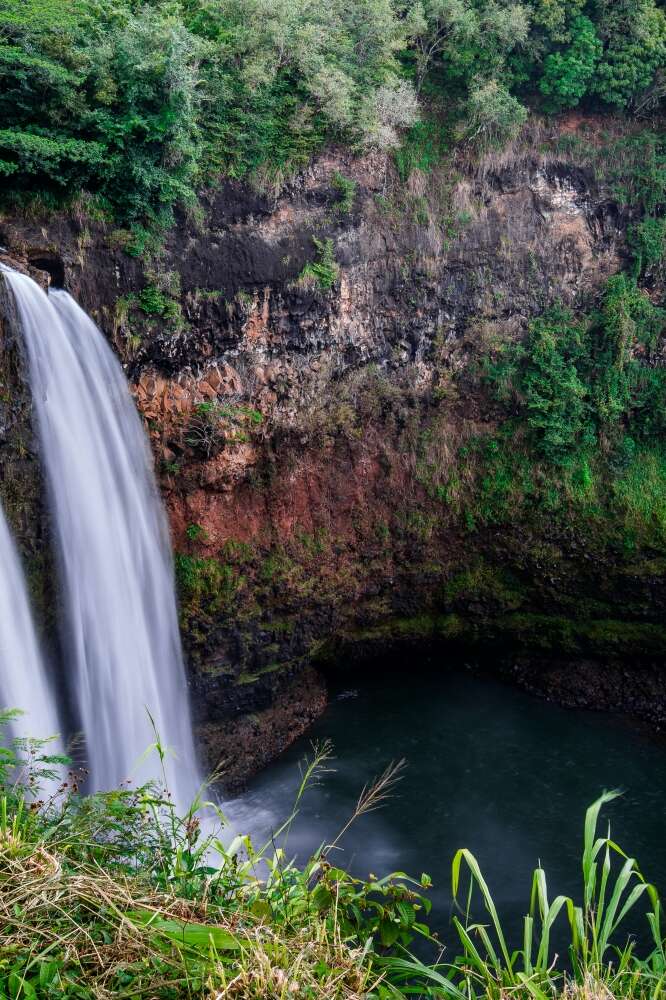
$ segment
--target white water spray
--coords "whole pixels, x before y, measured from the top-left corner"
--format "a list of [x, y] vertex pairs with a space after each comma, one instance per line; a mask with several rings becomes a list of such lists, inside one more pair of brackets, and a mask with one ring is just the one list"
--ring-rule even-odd
[[154, 740], [148, 710], [162, 742], [174, 751], [164, 759], [168, 786], [180, 811], [188, 807], [198, 787], [187, 690], [179, 637], [168, 530], [153, 473], [149, 447], [120, 365], [95, 324], [64, 290], [46, 293], [29, 278], [12, 271], [6, 275], [16, 299], [29, 359], [30, 377], [59, 551], [67, 618], [64, 633], [68, 678], [83, 731], [94, 790], [110, 789], [131, 775], [136, 782], [161, 776], [156, 754], [143, 755]]
[[[57, 736], [60, 730], [53, 694], [33, 624], [21, 563], [3, 511], [0, 507], [0, 708], [20, 709], [25, 714], [11, 722], [11, 733], [16, 736], [45, 738]], [[54, 743], [48, 752], [56, 752], [61, 747]]]

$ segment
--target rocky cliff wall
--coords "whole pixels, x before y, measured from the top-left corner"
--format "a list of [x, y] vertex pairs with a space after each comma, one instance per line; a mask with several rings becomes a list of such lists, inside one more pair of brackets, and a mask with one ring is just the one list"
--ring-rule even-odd
[[0, 230], [6, 260], [40, 268], [65, 285], [98, 321], [123, 360], [151, 437], [172, 526], [195, 713], [210, 762], [226, 761], [231, 785], [301, 732], [324, 704], [324, 691], [314, 666], [358, 665], [406, 646], [410, 662], [426, 652], [436, 669], [446, 669], [462, 652], [562, 701], [627, 709], [659, 721], [666, 713], [663, 553], [652, 548], [622, 554], [615, 539], [583, 523], [562, 524], [541, 516], [489, 526], [471, 527], [442, 483], [471, 442], [491, 433], [498, 423], [497, 407], [479, 377], [481, 360], [496, 344], [523, 338], [530, 319], [557, 301], [587, 309], [608, 276], [622, 267], [628, 216], [586, 168], [549, 152], [543, 135], [516, 150], [474, 166], [448, 165], [428, 178], [416, 171], [402, 184], [382, 157], [355, 159], [331, 151], [274, 198], [230, 182], [202, 203], [201, 216], [182, 219], [161, 248], [137, 246], [137, 237], [80, 214], [46, 219], [4, 218]]
[[[14, 300], [8, 288], [2, 280], [0, 271], [0, 499], [14, 535], [23, 553], [28, 583], [39, 620], [50, 641], [56, 642], [55, 630], [54, 595], [49, 585], [52, 563], [49, 541], [50, 533], [48, 513], [43, 496], [43, 485], [37, 451], [38, 446], [33, 426], [31, 396], [26, 374], [27, 361], [20, 335]], [[45, 275], [33, 270], [32, 276], [43, 280]]]

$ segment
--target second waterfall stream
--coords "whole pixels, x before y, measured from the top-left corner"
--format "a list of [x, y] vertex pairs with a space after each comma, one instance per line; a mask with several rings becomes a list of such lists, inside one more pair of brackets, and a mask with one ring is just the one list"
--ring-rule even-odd
[[168, 786], [180, 811], [187, 809], [199, 785], [179, 633], [168, 528], [153, 472], [148, 443], [120, 365], [97, 326], [64, 290], [43, 291], [32, 279], [16, 272], [2, 271], [15, 296], [27, 352], [40, 449], [49, 495], [64, 598], [63, 642], [68, 691], [84, 739], [92, 790], [109, 790], [131, 776], [135, 783], [162, 776], [156, 753], [145, 754], [155, 738], [148, 711], [163, 744], [174, 750], [164, 760]]

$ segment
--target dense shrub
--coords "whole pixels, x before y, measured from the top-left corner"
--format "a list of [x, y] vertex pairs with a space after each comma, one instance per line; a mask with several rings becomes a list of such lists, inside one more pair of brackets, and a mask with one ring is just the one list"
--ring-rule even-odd
[[666, 249], [666, 219], [649, 217], [630, 227], [628, 233], [628, 243], [634, 254], [637, 277], [643, 272], [659, 267], [663, 260]]
[[599, 31], [604, 42], [604, 53], [594, 78], [591, 91], [609, 104], [621, 108], [640, 108], [650, 103], [651, 91], [657, 76], [664, 69], [666, 57], [666, 15], [653, 0], [599, 0]]
[[544, 61], [544, 70], [539, 85], [541, 91], [548, 99], [547, 105], [554, 110], [576, 106], [586, 93], [603, 50], [603, 46], [596, 33], [594, 25], [587, 17], [579, 16], [575, 21], [572, 27], [570, 44], [563, 50], [550, 53]]
[[650, 366], [650, 354], [666, 324], [666, 316], [628, 276], [620, 274], [609, 279], [599, 310], [576, 321], [567, 310], [556, 308], [532, 322], [525, 346], [507, 348], [502, 356], [487, 366], [486, 376], [495, 387], [498, 398], [518, 403], [519, 411], [531, 433], [537, 453], [551, 464], [563, 466], [575, 464], [600, 437], [608, 444], [621, 438], [625, 432], [645, 441], [662, 433], [666, 383], [664, 369]]
[[585, 332], [581, 325], [574, 323], [570, 314], [556, 310], [546, 317], [535, 321], [532, 325], [527, 345], [527, 362], [522, 373], [521, 388], [524, 395], [528, 426], [533, 430], [537, 438], [539, 448], [545, 458], [558, 464], [565, 463], [572, 454], [589, 444], [593, 434], [589, 417], [589, 390], [581, 378], [578, 368], [584, 348], [583, 344]]

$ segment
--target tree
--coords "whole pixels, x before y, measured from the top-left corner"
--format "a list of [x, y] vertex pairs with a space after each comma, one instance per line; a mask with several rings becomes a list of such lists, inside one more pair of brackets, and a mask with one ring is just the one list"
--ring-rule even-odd
[[399, 68], [394, 54], [405, 45], [406, 26], [396, 15], [390, 0], [358, 0], [353, 4], [340, 0], [321, 3], [317, 0], [221, 0], [201, 3], [190, 0], [186, 6], [190, 28], [213, 42], [218, 85], [222, 100], [238, 100], [240, 88], [252, 102], [280, 87], [283, 80], [288, 79], [292, 94], [298, 98], [306, 120], [308, 115], [322, 115], [332, 129], [372, 134], [378, 126], [376, 93], [382, 86], [395, 90], [399, 82]]
[[480, 81], [471, 88], [468, 102], [466, 119], [467, 125], [465, 133], [467, 138], [482, 148], [504, 145], [517, 136], [527, 117], [527, 109], [495, 79], [487, 81]]
[[477, 13], [467, 0], [419, 0], [408, 13], [407, 23], [416, 54], [416, 81], [417, 91], [421, 90], [426, 77], [437, 59], [441, 59], [450, 47], [468, 44], [478, 37], [479, 23]]
[[150, 216], [169, 222], [171, 205], [194, 201], [202, 150], [202, 138], [199, 117], [199, 63], [203, 50], [201, 42], [191, 34], [170, 5], [142, 6], [135, 12], [108, 9], [108, 22], [101, 24], [90, 85], [95, 88], [96, 106], [89, 116], [107, 147], [107, 165], [103, 190], [123, 219], [134, 222]]
[[541, 28], [550, 42], [559, 43], [566, 43], [571, 41], [570, 25], [576, 20], [586, 5], [586, 0], [532, 0], [533, 11], [532, 18], [534, 26]]
[[0, 173], [13, 176], [13, 185], [17, 187], [33, 184], [39, 176], [61, 189], [88, 179], [102, 158], [103, 149], [94, 141], [95, 137], [71, 126], [72, 121], [79, 123], [85, 105], [80, 90], [90, 63], [81, 47], [84, 11], [80, 4], [62, 5], [52, 0], [0, 0]]
[[410, 11], [407, 20], [416, 56], [416, 90], [421, 89], [427, 75], [434, 65], [441, 63], [447, 73], [466, 82], [482, 73], [489, 77], [500, 68], [506, 55], [526, 41], [529, 31], [529, 11], [523, 3], [504, 3], [488, 0], [477, 3], [472, 0], [419, 0]]
[[201, 152], [201, 139], [198, 123], [198, 64], [201, 46], [182, 23], [176, 9], [166, 3], [138, 6], [137, 10], [108, 0], [93, 4], [81, 0], [57, 5], [47, 0], [0, 0], [0, 125], [0, 172], [11, 175], [14, 192], [38, 192], [57, 197], [87, 189], [103, 197], [121, 222], [163, 218], [167, 222], [174, 202], [192, 200]]
[[547, 108], [555, 111], [576, 106], [585, 94], [592, 79], [598, 62], [602, 54], [603, 46], [596, 33], [593, 23], [586, 16], [578, 16], [571, 26], [571, 43], [565, 50], [552, 53], [545, 59], [543, 73], [538, 87], [547, 98]]
[[419, 106], [415, 89], [406, 81], [401, 81], [394, 84], [385, 84], [378, 89], [374, 96], [374, 106], [371, 117], [371, 123], [367, 128], [368, 142], [381, 150], [396, 149], [401, 143], [401, 131], [415, 124], [419, 119]]
[[666, 68], [666, 14], [651, 0], [598, 0], [600, 11], [598, 31], [605, 45], [603, 57], [598, 66], [590, 90], [607, 103], [622, 108], [638, 109], [650, 93], [656, 79]]
[[0, 175], [11, 178], [3, 197], [29, 197], [37, 193], [56, 202], [82, 190], [92, 191], [122, 224], [169, 223], [175, 203], [193, 202], [198, 187], [224, 173], [240, 176], [263, 171], [278, 177], [304, 163], [328, 140], [343, 141], [353, 146], [395, 147], [400, 129], [416, 121], [416, 101], [412, 86], [403, 78], [396, 54], [406, 44], [406, 25], [389, 0], [254, 0], [0, 0]]

